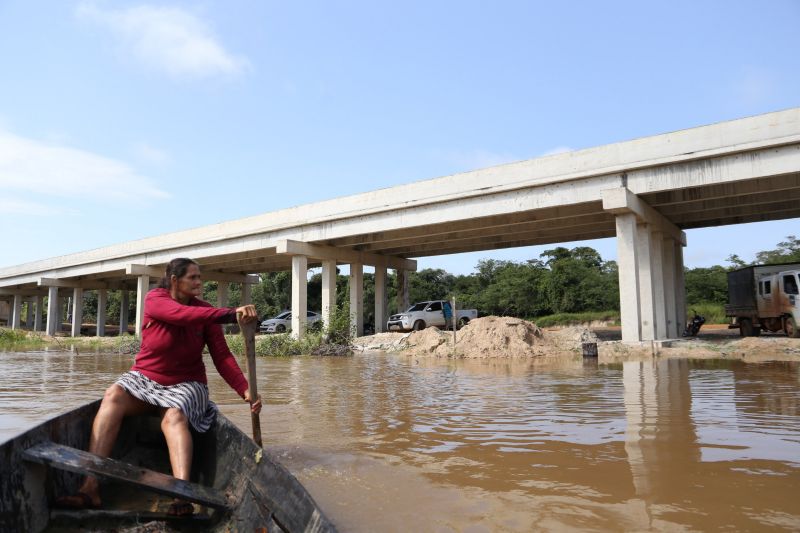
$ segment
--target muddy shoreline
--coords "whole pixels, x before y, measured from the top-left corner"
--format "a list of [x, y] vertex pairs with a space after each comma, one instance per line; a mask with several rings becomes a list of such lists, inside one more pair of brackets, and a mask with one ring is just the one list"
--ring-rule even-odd
[[451, 333], [431, 328], [418, 332], [391, 332], [356, 338], [353, 343], [357, 351], [383, 351], [416, 358], [457, 359], [552, 359], [582, 357], [581, 346], [583, 342], [596, 342], [598, 351], [598, 362], [602, 363], [655, 357], [667, 358], [732, 359], [755, 362], [773, 360], [800, 361], [800, 339], [792, 339], [778, 333], [746, 338], [739, 337], [738, 330], [728, 329], [726, 324], [705, 326], [697, 337], [636, 344], [622, 344], [620, 328], [605, 326], [574, 326], [559, 328], [538, 328], [531, 322], [503, 317], [485, 317], [474, 321], [457, 332], [455, 349]]

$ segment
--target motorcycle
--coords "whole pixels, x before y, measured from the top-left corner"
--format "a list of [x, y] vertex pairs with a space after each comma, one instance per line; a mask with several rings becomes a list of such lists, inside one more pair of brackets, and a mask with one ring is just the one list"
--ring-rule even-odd
[[703, 316], [699, 315], [695, 310], [691, 311], [695, 314], [687, 323], [683, 335], [684, 337], [697, 336], [700, 329], [706, 320]]

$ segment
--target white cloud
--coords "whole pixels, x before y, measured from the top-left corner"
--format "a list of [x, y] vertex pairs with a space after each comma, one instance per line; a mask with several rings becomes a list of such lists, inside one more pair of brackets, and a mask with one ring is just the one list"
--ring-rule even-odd
[[82, 2], [75, 11], [79, 18], [96, 23], [109, 29], [144, 64], [166, 72], [175, 77], [203, 78], [219, 75], [239, 75], [250, 68], [250, 62], [245, 58], [235, 56], [225, 50], [206, 23], [192, 14], [180, 8], [143, 5], [121, 9], [102, 9], [89, 2]]
[[[171, 195], [156, 186], [149, 178], [139, 175], [125, 163], [81, 150], [46, 142], [29, 139], [0, 131], [0, 188], [3, 192], [4, 201], [0, 206], [0, 212], [16, 212], [20, 209], [29, 209], [39, 214], [52, 214], [70, 212], [60, 207], [54, 208], [46, 206], [40, 202], [48, 197], [67, 198], [79, 198], [86, 201], [138, 201], [152, 199], [165, 199]], [[34, 200], [25, 200], [24, 195], [36, 195]]]

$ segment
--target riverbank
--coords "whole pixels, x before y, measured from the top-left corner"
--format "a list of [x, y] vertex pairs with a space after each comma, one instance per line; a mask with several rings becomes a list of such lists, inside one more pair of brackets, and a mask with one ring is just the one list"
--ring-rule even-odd
[[[634, 345], [621, 343], [620, 327], [593, 324], [578, 326], [541, 328], [529, 321], [507, 317], [481, 317], [457, 331], [455, 349], [453, 343], [453, 333], [432, 328], [417, 332], [391, 332], [359, 337], [351, 340], [354, 351], [384, 351], [417, 358], [482, 359], [564, 358], [581, 356], [581, 346], [583, 342], [597, 343], [598, 361], [603, 363], [651, 357], [710, 359], [737, 359], [747, 361], [786, 360], [800, 360], [800, 340], [788, 338], [781, 334], [763, 334], [759, 337], [741, 338], [736, 330], [729, 330], [725, 324], [704, 325], [697, 337]], [[0, 328], [0, 351], [58, 350], [126, 354], [136, 354], [139, 349], [139, 339], [130, 335], [111, 337], [54, 337], [39, 333]], [[257, 335], [255, 348], [259, 356], [280, 356], [316, 353], [320, 355], [346, 355], [343, 345], [321, 353], [322, 339], [312, 334], [302, 341], [295, 341], [288, 335]], [[226, 335], [233, 354], [244, 355], [241, 335]]]
[[725, 324], [705, 326], [698, 337], [656, 342], [646, 342], [634, 345], [621, 343], [620, 327], [601, 326], [597, 327], [583, 326], [540, 328], [530, 321], [506, 317], [482, 317], [473, 321], [457, 332], [454, 346], [452, 331], [441, 331], [435, 328], [406, 333], [392, 332], [357, 338], [352, 342], [358, 351], [387, 351], [413, 357], [467, 359], [505, 359], [582, 356], [582, 342], [597, 343], [599, 362], [610, 362], [656, 356], [669, 358], [726, 359], [738, 359], [748, 361], [781, 360], [800, 360], [800, 340], [788, 338], [780, 334], [766, 334], [759, 337], [740, 338], [737, 331], [729, 330]]

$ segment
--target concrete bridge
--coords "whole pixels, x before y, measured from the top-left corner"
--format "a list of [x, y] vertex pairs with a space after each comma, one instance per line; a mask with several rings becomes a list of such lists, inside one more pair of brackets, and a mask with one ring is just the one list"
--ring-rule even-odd
[[303, 335], [306, 313], [306, 269], [322, 265], [323, 316], [328, 318], [335, 301], [336, 264], [350, 264], [350, 298], [354, 329], [361, 333], [363, 265], [375, 266], [376, 299], [375, 320], [378, 331], [386, 325], [386, 269], [396, 269], [400, 285], [398, 298], [401, 309], [408, 304], [407, 273], [417, 267], [410, 258], [617, 236], [623, 341], [636, 342], [678, 337], [685, 315], [685, 292], [683, 276], [683, 247], [687, 245], [684, 229], [800, 217], [800, 108], [793, 109], [453, 175], [306, 205], [227, 222], [0, 269], [0, 296], [10, 303], [12, 327], [21, 327], [22, 302], [28, 301], [27, 326], [41, 331], [44, 296], [48, 298], [47, 333], [56, 333], [61, 297], [72, 297], [72, 335], [79, 335], [84, 290], [98, 291], [98, 335], [104, 335], [106, 291], [121, 290], [123, 299], [136, 290], [136, 332], [140, 334], [143, 296], [170, 258], [188, 256], [200, 262], [206, 279], [220, 281], [217, 304], [227, 303], [228, 283], [243, 283], [243, 300], [248, 301], [250, 284], [258, 281], [252, 273], [292, 270], [293, 334]]

